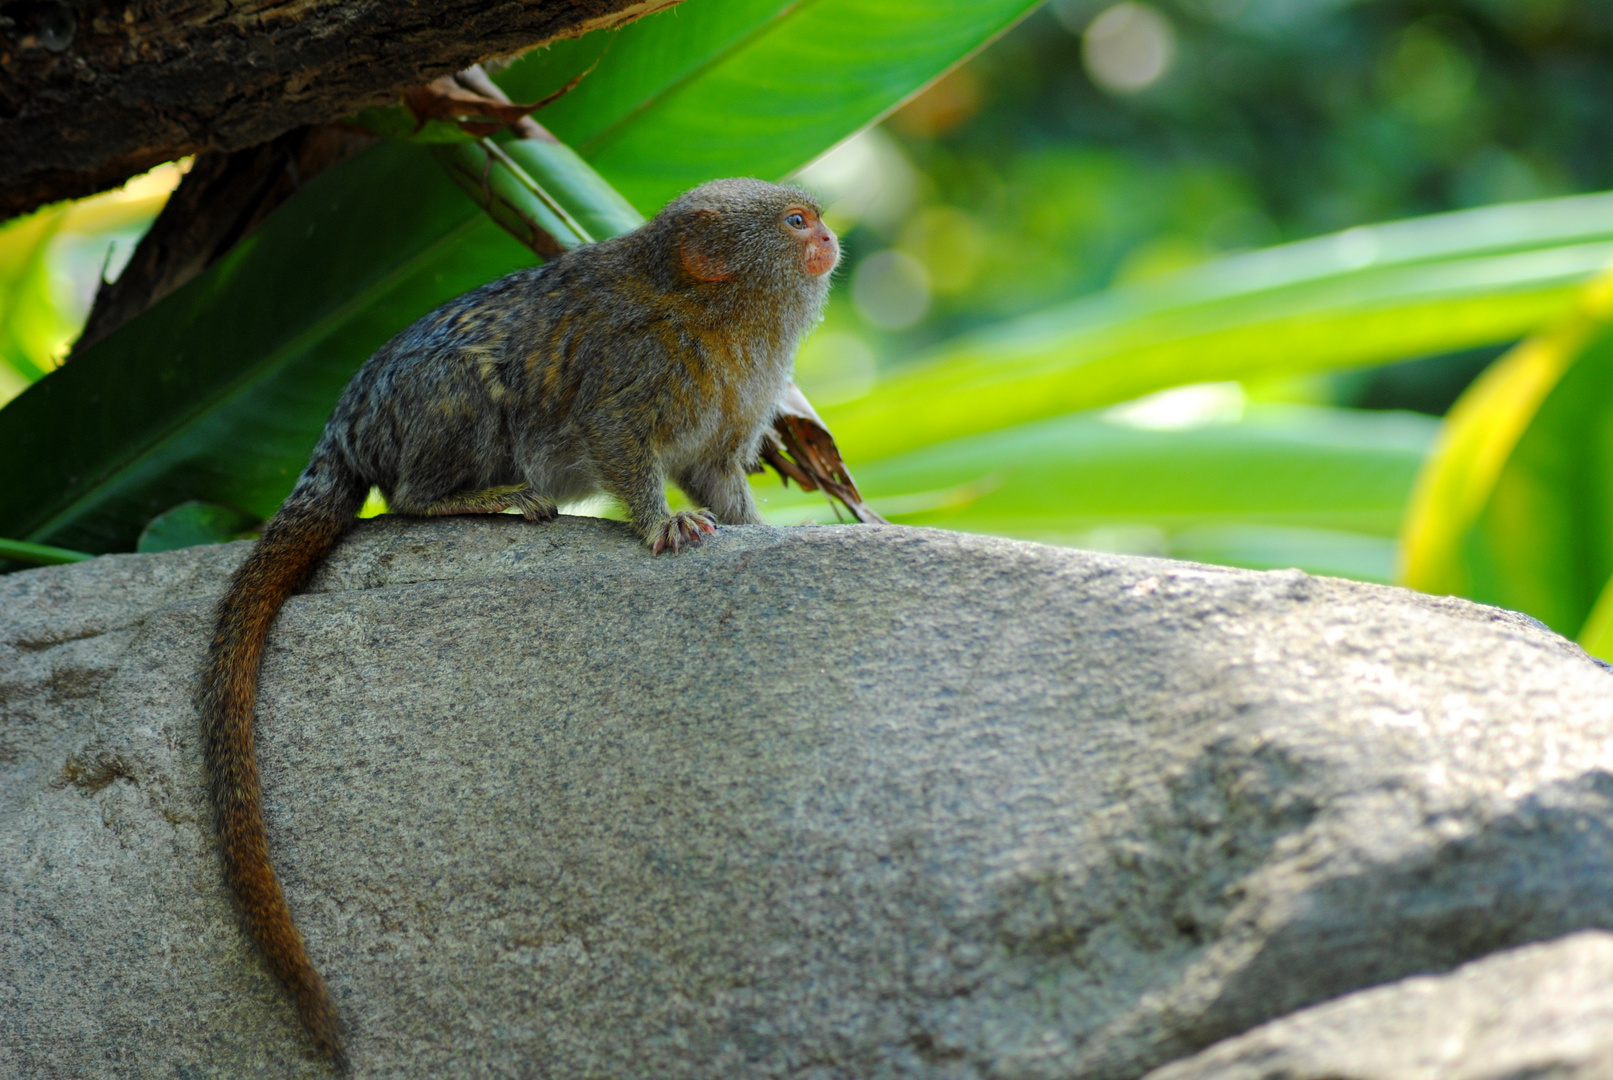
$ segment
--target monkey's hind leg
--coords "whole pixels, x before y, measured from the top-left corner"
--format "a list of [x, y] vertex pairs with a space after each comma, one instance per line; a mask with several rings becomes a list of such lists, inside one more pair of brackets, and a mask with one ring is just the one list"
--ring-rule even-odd
[[743, 471], [736, 463], [709, 465], [702, 463], [680, 471], [675, 477], [677, 484], [693, 501], [709, 509], [720, 523], [727, 524], [762, 524], [763, 520], [757, 511], [749, 484]]
[[501, 513], [510, 508], [517, 508], [527, 520], [539, 522], [553, 521], [558, 514], [557, 504], [535, 491], [525, 482], [517, 484], [497, 486], [480, 490], [461, 492], [421, 505], [407, 499], [393, 502], [391, 507], [402, 513], [424, 516], [441, 516]]

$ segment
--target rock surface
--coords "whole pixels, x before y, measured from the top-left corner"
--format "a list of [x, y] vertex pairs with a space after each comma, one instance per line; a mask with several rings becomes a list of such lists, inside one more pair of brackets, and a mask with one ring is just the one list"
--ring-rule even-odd
[[[270, 640], [257, 718], [271, 842], [294, 913], [351, 1026], [355, 1075], [366, 1077], [1126, 1079], [1318, 1001], [1587, 927], [1613, 925], [1613, 681], [1575, 647], [1520, 616], [1457, 601], [1285, 572], [1252, 573], [897, 527], [736, 528], [677, 558], [652, 558], [616, 523], [570, 519], [540, 527], [505, 518], [365, 523], [283, 613]], [[277, 988], [241, 938], [210, 840], [192, 699], [212, 606], [244, 543], [31, 571], [0, 579], [0, 1076], [50, 1077], [325, 1077]]]
[[1555, 1080], [1607, 1080], [1613, 1070], [1613, 933], [1585, 932], [1554, 941], [1503, 952], [1465, 966], [1450, 975], [1417, 977], [1298, 1012], [1148, 1074], [1147, 1080], [1498, 1080], [1502, 1078], [1551, 1078]]

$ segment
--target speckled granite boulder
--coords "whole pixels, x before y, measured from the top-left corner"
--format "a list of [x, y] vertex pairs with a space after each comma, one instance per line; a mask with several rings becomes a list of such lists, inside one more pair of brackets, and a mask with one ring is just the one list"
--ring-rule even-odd
[[[505, 518], [365, 523], [282, 615], [268, 649], [258, 723], [271, 840], [294, 912], [350, 1024], [358, 1077], [1127, 1079], [1308, 1004], [1613, 919], [1613, 678], [1565, 641], [1515, 614], [1289, 572], [1251, 573], [895, 527], [736, 528], [677, 558], [652, 558], [616, 523], [569, 519], [545, 527]], [[0, 579], [0, 1075], [26, 1078], [327, 1076], [235, 922], [209, 836], [193, 694], [212, 604], [245, 544], [34, 570]]]

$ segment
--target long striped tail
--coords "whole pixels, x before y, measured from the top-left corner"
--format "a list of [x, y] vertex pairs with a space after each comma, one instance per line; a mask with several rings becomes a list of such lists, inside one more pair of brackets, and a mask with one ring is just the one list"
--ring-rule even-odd
[[321, 447], [289, 498], [266, 525], [254, 550], [237, 570], [218, 610], [200, 701], [216, 828], [230, 888], [239, 905], [246, 927], [276, 978], [286, 987], [301, 1020], [323, 1052], [344, 1075], [348, 1071], [340, 1017], [292, 919], [270, 859], [265, 832], [253, 726], [257, 681], [266, 635], [280, 608], [351, 526], [368, 489], [337, 455]]

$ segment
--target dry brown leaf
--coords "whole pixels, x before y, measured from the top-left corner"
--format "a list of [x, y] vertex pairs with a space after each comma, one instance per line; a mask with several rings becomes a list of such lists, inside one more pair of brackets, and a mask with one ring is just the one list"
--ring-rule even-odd
[[520, 137], [553, 140], [552, 136], [530, 120], [530, 114], [570, 92], [593, 70], [593, 66], [578, 74], [559, 89], [539, 100], [528, 104], [516, 104], [490, 79], [478, 64], [454, 75], [442, 77], [426, 85], [408, 90], [404, 96], [405, 104], [416, 118], [418, 127], [433, 119], [454, 123], [467, 133], [480, 138], [513, 126]]
[[833, 437], [799, 388], [791, 380], [777, 402], [772, 431], [765, 436], [761, 458], [777, 472], [786, 484], [792, 479], [805, 491], [819, 490], [844, 505], [856, 520], [863, 523], [886, 523], [883, 518], [865, 504], [839, 452]]

